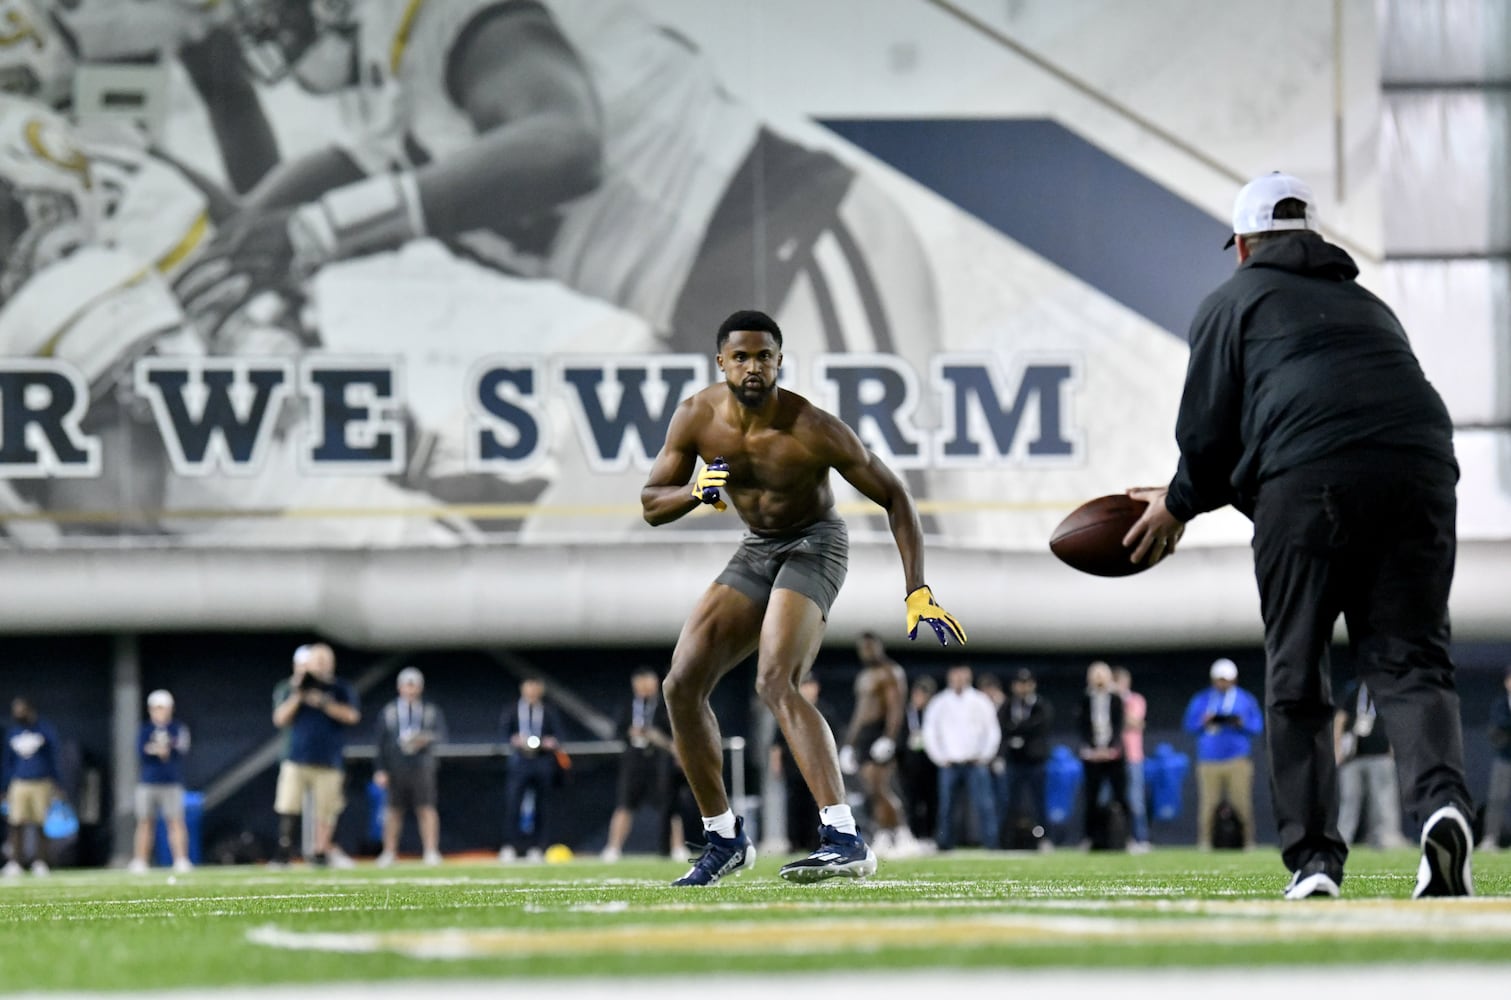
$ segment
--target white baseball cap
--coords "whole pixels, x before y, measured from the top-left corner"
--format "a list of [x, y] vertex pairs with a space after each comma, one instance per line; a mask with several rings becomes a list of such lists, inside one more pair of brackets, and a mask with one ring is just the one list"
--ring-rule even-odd
[[170, 692], [164, 689], [159, 689], [151, 692], [147, 697], [146, 702], [149, 707], [161, 707], [172, 708], [174, 705], [174, 699]]
[[[1279, 171], [1263, 175], [1251, 181], [1240, 190], [1235, 200], [1232, 219], [1233, 230], [1224, 248], [1232, 247], [1238, 235], [1285, 230], [1307, 230], [1316, 228], [1315, 197], [1309, 185], [1294, 176]], [[1274, 213], [1277, 203], [1289, 199], [1302, 201], [1306, 205], [1305, 219], [1275, 219]]]
[[1222, 680], [1235, 681], [1238, 676], [1238, 670], [1236, 664], [1231, 659], [1221, 658], [1213, 662], [1210, 669], [1210, 678], [1214, 680]]

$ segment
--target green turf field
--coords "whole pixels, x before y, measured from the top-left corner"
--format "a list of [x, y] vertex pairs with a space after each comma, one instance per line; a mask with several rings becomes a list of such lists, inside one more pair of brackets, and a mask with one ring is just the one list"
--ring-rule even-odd
[[1477, 899], [1412, 903], [1415, 852], [1356, 852], [1340, 901], [1279, 902], [1286, 877], [1271, 849], [1242, 854], [1165, 849], [1143, 856], [1062, 851], [1047, 855], [959, 854], [885, 863], [871, 880], [793, 887], [775, 877], [780, 859], [763, 858], [755, 869], [707, 890], [672, 890], [664, 884], [685, 868], [665, 860], [524, 865], [366, 866], [350, 871], [205, 868], [169, 881], [167, 873], [67, 872], [0, 882], [0, 986], [3, 990], [164, 988], [434, 977], [492, 978], [515, 975], [662, 975], [707, 970], [765, 971], [857, 967], [1066, 967], [1454, 961], [1511, 962], [1511, 854], [1477, 858]]

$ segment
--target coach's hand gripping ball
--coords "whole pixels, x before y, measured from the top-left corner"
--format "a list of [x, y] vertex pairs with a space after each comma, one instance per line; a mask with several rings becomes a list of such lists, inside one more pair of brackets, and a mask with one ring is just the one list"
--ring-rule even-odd
[[906, 599], [908, 637], [914, 640], [920, 623], [926, 623], [932, 627], [941, 645], [948, 645], [948, 640], [951, 636], [959, 644], [966, 644], [967, 638], [958, 620], [935, 602], [930, 588], [926, 585], [915, 589]]

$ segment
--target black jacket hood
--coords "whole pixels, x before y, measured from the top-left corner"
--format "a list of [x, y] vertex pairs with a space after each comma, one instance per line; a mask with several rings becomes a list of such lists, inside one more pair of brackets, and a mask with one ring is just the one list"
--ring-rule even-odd
[[1242, 268], [1271, 268], [1312, 277], [1338, 281], [1354, 280], [1360, 271], [1351, 256], [1339, 247], [1327, 242], [1314, 232], [1302, 231], [1291, 237], [1269, 240], [1258, 245]]

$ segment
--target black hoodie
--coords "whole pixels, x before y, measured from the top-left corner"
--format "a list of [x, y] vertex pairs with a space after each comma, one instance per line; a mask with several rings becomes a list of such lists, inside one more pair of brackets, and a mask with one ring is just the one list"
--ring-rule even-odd
[[1191, 354], [1175, 432], [1182, 458], [1166, 499], [1168, 510], [1182, 521], [1230, 503], [1250, 514], [1261, 483], [1279, 473], [1356, 449], [1390, 449], [1444, 461], [1454, 466], [1451, 419], [1439, 395], [1425, 377], [1399, 321], [1385, 304], [1355, 282], [1359, 269], [1346, 252], [1309, 231], [1261, 243], [1233, 276], [1203, 301], [1190, 329]]

